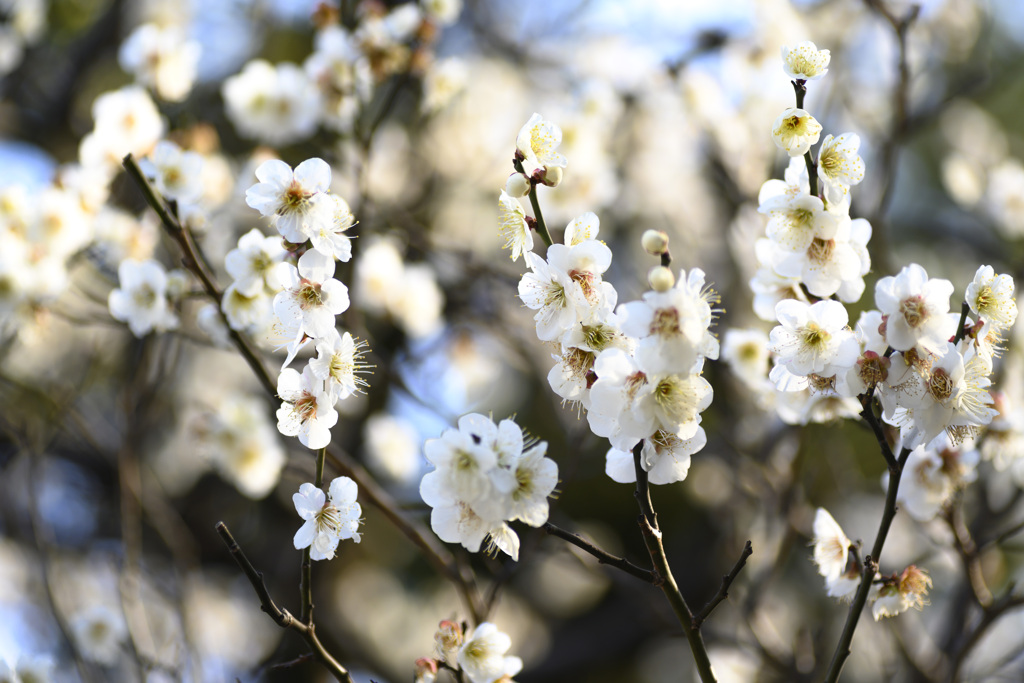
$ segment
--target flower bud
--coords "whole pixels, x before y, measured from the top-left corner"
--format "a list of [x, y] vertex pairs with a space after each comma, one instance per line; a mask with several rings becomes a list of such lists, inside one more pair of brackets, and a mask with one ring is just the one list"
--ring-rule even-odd
[[562, 182], [563, 174], [562, 168], [557, 166], [549, 166], [545, 168], [541, 182], [548, 187], [557, 187]]
[[453, 667], [457, 667], [457, 659], [458, 651], [463, 643], [463, 635], [461, 625], [451, 620], [444, 620], [440, 622], [437, 632], [435, 634], [435, 650], [440, 660]]
[[512, 197], [517, 198], [525, 197], [529, 193], [531, 185], [530, 181], [523, 173], [515, 172], [510, 175], [506, 183], [506, 193]]
[[665, 292], [672, 288], [675, 284], [675, 276], [669, 268], [664, 266], [656, 266], [649, 271], [648, 278], [648, 282], [653, 290], [659, 292]]
[[170, 300], [178, 300], [188, 293], [190, 286], [190, 278], [187, 272], [181, 269], [173, 269], [167, 273], [167, 295]]
[[649, 254], [656, 255], [664, 254], [668, 249], [669, 239], [667, 234], [662, 231], [652, 230], [648, 230], [643, 233], [641, 240], [642, 246]]

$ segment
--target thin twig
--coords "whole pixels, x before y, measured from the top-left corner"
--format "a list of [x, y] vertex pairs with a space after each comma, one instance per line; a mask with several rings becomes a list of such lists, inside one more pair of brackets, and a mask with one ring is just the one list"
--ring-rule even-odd
[[890, 471], [894, 469], [897, 464], [895, 456], [885, 437], [884, 430], [880, 422], [874, 413], [873, 406], [874, 391], [872, 390], [858, 396], [862, 406], [860, 415], [869, 426], [874, 434], [878, 443], [881, 453], [885, 459], [888, 467]]
[[640, 567], [623, 558], [612, 555], [594, 545], [580, 536], [548, 522], [541, 527], [549, 534], [562, 539], [583, 550], [597, 559], [599, 563], [615, 567], [639, 579], [652, 584], [656, 582], [656, 578], [654, 572]]
[[[808, 173], [809, 191], [810, 195], [816, 197], [818, 193], [817, 180], [817, 166], [809, 149], [804, 155], [805, 165]], [[792, 81], [796, 99], [796, 109], [804, 109], [804, 99], [806, 95], [806, 81], [800, 79]]]
[[231, 534], [224, 522], [219, 522], [214, 526], [238, 565], [246, 575], [260, 600], [261, 610], [268, 614], [280, 627], [294, 630], [299, 633], [312, 649], [315, 656], [332, 674], [336, 679], [345, 683], [353, 683], [348, 671], [328, 653], [316, 635], [314, 627], [297, 619], [286, 610], [278, 607], [272, 598], [260, 572], [251, 563]]
[[912, 5], [904, 16], [898, 17], [889, 10], [881, 0], [864, 0], [867, 7], [881, 16], [890, 24], [896, 37], [898, 49], [898, 60], [897, 67], [899, 76], [892, 97], [895, 109], [890, 132], [882, 147], [879, 175], [882, 191], [870, 221], [873, 227], [871, 246], [871, 260], [882, 273], [892, 271], [888, 256], [891, 252], [889, 247], [887, 231], [883, 229], [883, 218], [891, 201], [899, 152], [909, 130], [909, 118], [908, 108], [910, 81], [910, 74], [908, 60], [907, 33], [920, 12], [920, 5]]
[[[533, 211], [536, 223], [535, 227], [544, 242], [546, 246], [551, 246], [553, 242], [547, 227], [539, 204], [539, 200], [537, 194], [537, 183], [531, 178], [529, 197]], [[520, 159], [518, 157], [513, 160], [513, 164], [516, 171], [525, 175], [525, 170]]]
[[723, 576], [722, 584], [718, 592], [705, 606], [698, 615], [695, 616], [693, 622], [693, 628], [699, 629], [703, 623], [710, 615], [716, 607], [728, 597], [728, 591], [734, 581], [745, 565], [746, 561], [753, 553], [751, 541], [747, 540], [740, 557], [729, 574]]
[[652, 560], [656, 580], [654, 584], [660, 587], [681, 624], [693, 655], [700, 679], [704, 683], [717, 683], [700, 629], [694, 626], [693, 614], [681, 593], [672, 574], [663, 546], [662, 533], [658, 527], [656, 515], [651, 502], [648, 477], [641, 464], [643, 443], [641, 440], [633, 449], [636, 484], [635, 496], [641, 511], [638, 520], [644, 541]]
[[963, 566], [972, 593], [978, 604], [983, 608], [987, 608], [992, 604], [993, 596], [986, 583], [983, 574], [978, 548], [963, 520], [961, 495], [957, 497], [944, 511], [943, 517], [953, 534], [955, 548]]

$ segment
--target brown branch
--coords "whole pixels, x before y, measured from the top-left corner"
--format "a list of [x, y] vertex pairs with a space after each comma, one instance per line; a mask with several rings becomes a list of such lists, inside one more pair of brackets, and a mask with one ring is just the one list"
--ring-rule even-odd
[[656, 578], [654, 572], [640, 567], [623, 558], [612, 555], [594, 545], [580, 536], [548, 522], [541, 527], [549, 534], [558, 537], [583, 550], [597, 559], [599, 563], [615, 567], [639, 579], [649, 583], [656, 583]]
[[694, 617], [693, 628], [699, 629], [703, 623], [710, 615], [715, 608], [728, 597], [728, 591], [731, 585], [745, 565], [746, 561], [753, 553], [751, 541], [747, 540], [740, 557], [729, 574], [723, 576], [722, 584], [718, 592], [701, 611], [699, 614]]
[[832, 657], [825, 683], [834, 683], [838, 680], [846, 660], [851, 653], [850, 646], [863, 609], [867, 601], [873, 579], [878, 570], [878, 560], [898, 508], [896, 502], [899, 485], [905, 464], [912, 450], [904, 448], [894, 466], [890, 466], [888, 487], [885, 504], [871, 554], [864, 557], [862, 579], [851, 605], [843, 631]]
[[278, 626], [296, 631], [307, 643], [311, 648], [315, 657], [326, 667], [337, 680], [346, 683], [354, 683], [348, 672], [326, 649], [316, 635], [313, 622], [305, 623], [296, 618], [286, 610], [278, 607], [272, 598], [260, 572], [251, 563], [231, 534], [224, 522], [219, 522], [214, 526], [238, 565], [245, 574], [260, 600], [261, 610], [268, 614]]
[[701, 632], [694, 624], [693, 614], [680, 591], [672, 573], [664, 549], [661, 530], [658, 528], [657, 517], [651, 502], [648, 477], [641, 464], [643, 440], [633, 448], [636, 483], [635, 496], [641, 511], [638, 520], [644, 541], [652, 560], [655, 577], [655, 585], [660, 587], [681, 624], [693, 655], [700, 679], [704, 683], [717, 683]]
[[964, 522], [963, 517], [960, 496], [945, 509], [943, 516], [953, 535], [955, 548], [963, 566], [972, 593], [978, 604], [984, 609], [989, 607], [993, 601], [993, 596], [984, 579], [978, 547]]

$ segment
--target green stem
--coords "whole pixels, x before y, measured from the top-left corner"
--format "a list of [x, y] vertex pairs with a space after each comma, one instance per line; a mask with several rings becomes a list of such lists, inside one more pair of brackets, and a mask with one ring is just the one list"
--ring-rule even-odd
[[[817, 196], [818, 192], [816, 165], [809, 149], [804, 155], [805, 164], [808, 172], [809, 189], [812, 196]], [[795, 93], [796, 101], [796, 109], [804, 109], [804, 101], [806, 94], [806, 81], [802, 80], [794, 80], [792, 83]]]
[[[529, 197], [536, 222], [536, 230], [544, 242], [549, 247], [554, 243], [546, 226], [540, 206], [537, 194], [537, 185], [531, 178], [531, 184], [529, 193]], [[518, 158], [514, 160], [514, 166], [515, 170], [525, 175], [525, 171], [521, 161]]]

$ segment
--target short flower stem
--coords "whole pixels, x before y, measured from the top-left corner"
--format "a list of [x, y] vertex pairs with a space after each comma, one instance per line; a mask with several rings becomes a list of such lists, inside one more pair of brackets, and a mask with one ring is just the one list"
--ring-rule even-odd
[[[804, 155], [805, 163], [807, 168], [810, 194], [816, 197], [818, 193], [816, 165], [809, 150]], [[806, 93], [806, 82], [802, 80], [794, 80], [792, 83], [795, 93], [796, 99], [796, 109], [804, 109], [804, 100]]]
[[644, 541], [652, 560], [655, 576], [655, 584], [661, 588], [681, 624], [693, 655], [700, 679], [704, 683], [716, 683], [716, 679], [712, 670], [710, 660], [699, 628], [694, 622], [694, 616], [681, 593], [673, 577], [663, 546], [662, 533], [658, 527], [657, 520], [650, 498], [648, 476], [641, 464], [643, 441], [633, 448], [636, 479], [635, 496], [641, 511], [638, 521], [641, 529]]
[[[311, 571], [312, 565], [310, 552], [311, 548], [307, 546], [303, 551], [300, 574], [301, 621], [312, 626], [313, 601], [312, 596]], [[326, 456], [326, 447], [318, 450], [316, 454], [316, 470], [314, 484], [318, 489], [322, 487], [324, 467]]]
[[[536, 222], [536, 229], [546, 246], [551, 246], [553, 242], [543, 217], [540, 207], [535, 183], [531, 182], [529, 196], [534, 215]], [[521, 161], [518, 158], [514, 160], [514, 166], [515, 170], [525, 175], [525, 171]]]
[[860, 617], [868, 598], [872, 582], [878, 571], [878, 560], [897, 510], [896, 502], [901, 476], [911, 450], [904, 447], [895, 465], [889, 468], [889, 480], [884, 510], [870, 555], [865, 557], [862, 579], [851, 605], [840, 640], [835, 649], [824, 683], [836, 683], [839, 679], [844, 664], [850, 653], [850, 645]]

